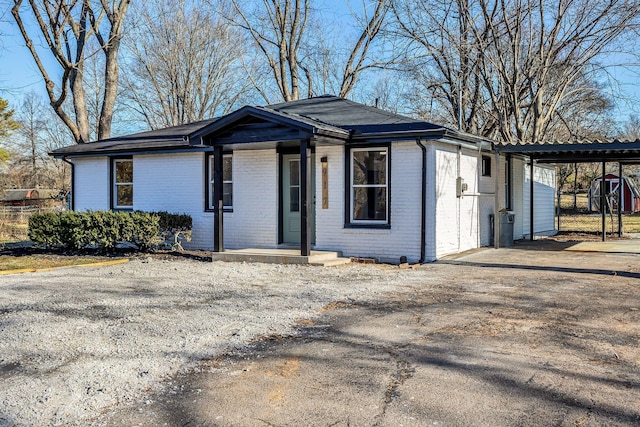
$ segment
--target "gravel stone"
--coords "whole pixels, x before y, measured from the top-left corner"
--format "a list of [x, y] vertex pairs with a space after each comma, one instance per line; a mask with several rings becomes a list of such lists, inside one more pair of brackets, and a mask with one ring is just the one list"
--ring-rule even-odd
[[175, 393], [171, 380], [179, 373], [195, 368], [200, 361], [217, 357], [227, 351], [242, 348], [258, 336], [292, 334], [298, 321], [317, 317], [321, 308], [331, 302], [343, 300], [364, 300], [398, 290], [417, 280], [424, 285], [431, 281], [426, 274], [415, 275], [415, 271], [386, 266], [350, 266], [323, 268], [306, 266], [163, 260], [149, 258], [113, 266], [73, 268], [0, 277], [0, 426], [30, 426], [87, 425], [95, 418], [115, 407], [136, 401], [145, 393], [163, 391]]

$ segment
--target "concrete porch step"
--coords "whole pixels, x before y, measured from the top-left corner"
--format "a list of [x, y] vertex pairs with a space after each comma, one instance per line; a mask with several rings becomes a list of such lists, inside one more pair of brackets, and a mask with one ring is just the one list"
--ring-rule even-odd
[[330, 260], [322, 262], [315, 262], [309, 263], [312, 265], [327, 267], [339, 266], [352, 263], [350, 258], [347, 258], [339, 257], [332, 260]]
[[350, 262], [350, 259], [344, 258], [340, 258], [341, 253], [333, 251], [320, 251], [312, 250], [310, 256], [301, 256], [299, 249], [270, 249], [248, 248], [244, 249], [226, 250], [220, 253], [214, 252], [212, 255], [212, 261], [241, 262], [254, 262], [267, 263], [290, 264], [305, 264], [327, 266], [342, 265]]

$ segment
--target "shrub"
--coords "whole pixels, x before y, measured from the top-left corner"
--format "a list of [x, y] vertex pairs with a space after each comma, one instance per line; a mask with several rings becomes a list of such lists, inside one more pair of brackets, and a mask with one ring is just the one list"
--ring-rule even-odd
[[83, 249], [96, 249], [104, 251], [114, 250], [118, 245], [129, 244], [134, 246], [143, 251], [151, 249], [161, 243], [161, 234], [160, 221], [181, 230], [188, 225], [190, 230], [191, 218], [187, 215], [174, 215], [166, 213], [156, 214], [141, 212], [132, 212], [93, 211], [95, 212], [67, 212], [58, 214], [52, 213], [34, 214], [29, 221], [29, 237], [34, 243], [48, 248]]
[[158, 216], [159, 218], [160, 235], [166, 245], [171, 247], [172, 250], [183, 251], [182, 242], [183, 240], [187, 242], [191, 240], [192, 224], [192, 219], [190, 215], [186, 214], [175, 214], [164, 211], [157, 212], [152, 212], [151, 215]]
[[34, 242], [42, 245], [46, 247], [55, 248], [63, 245], [60, 233], [60, 215], [50, 212], [48, 213], [33, 214], [29, 219], [29, 230], [28, 234], [30, 239]]

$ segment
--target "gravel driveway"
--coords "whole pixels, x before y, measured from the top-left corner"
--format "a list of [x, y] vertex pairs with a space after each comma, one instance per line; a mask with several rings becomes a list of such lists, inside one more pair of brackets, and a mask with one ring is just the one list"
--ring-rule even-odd
[[[334, 425], [433, 425], [637, 425], [640, 421], [640, 256], [632, 255], [571, 253], [526, 248], [487, 250], [412, 270], [386, 266], [349, 266], [334, 268], [141, 259], [117, 266], [76, 268], [0, 278], [0, 426], [25, 425], [257, 425], [298, 425], [323, 423]], [[273, 337], [264, 344], [246, 344], [260, 336]]]
[[362, 298], [394, 290], [407, 271], [366, 267], [326, 268], [262, 264], [210, 263], [189, 260], [169, 261], [148, 258], [114, 266], [70, 268], [38, 273], [0, 276], [0, 426], [55, 425], [82, 425], [112, 407], [134, 401], [145, 392], [163, 387], [163, 381], [194, 366], [197, 361], [215, 357], [225, 351], [240, 347], [257, 336], [289, 333], [298, 320], [317, 316], [319, 308], [334, 300]]

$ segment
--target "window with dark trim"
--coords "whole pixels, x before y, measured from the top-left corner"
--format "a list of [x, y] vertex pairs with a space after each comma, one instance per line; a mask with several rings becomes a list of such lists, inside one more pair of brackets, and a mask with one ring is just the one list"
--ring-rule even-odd
[[491, 168], [491, 157], [489, 156], [484, 156], [483, 154], [482, 159], [482, 165], [481, 163], [482, 169], [482, 176], [490, 177], [492, 173]]
[[367, 147], [365, 148], [351, 148], [348, 155], [349, 169], [349, 202], [347, 207], [350, 213], [348, 219], [351, 225], [385, 225], [389, 223], [389, 188], [388, 183], [389, 179], [389, 164], [388, 147]]
[[132, 158], [117, 158], [112, 160], [112, 209], [133, 209], [133, 162]]
[[[232, 154], [223, 154], [223, 206], [225, 210], [230, 211], [233, 209], [233, 167]], [[206, 206], [207, 210], [214, 210], [214, 156], [209, 154], [206, 158], [207, 175], [207, 201]]]

